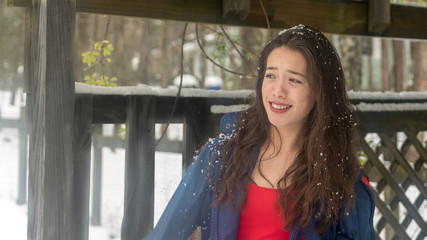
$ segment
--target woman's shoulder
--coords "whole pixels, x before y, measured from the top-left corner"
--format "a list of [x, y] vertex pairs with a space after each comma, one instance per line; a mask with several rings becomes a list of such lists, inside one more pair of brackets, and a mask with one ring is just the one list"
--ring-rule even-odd
[[227, 113], [221, 118], [220, 127], [220, 133], [223, 134], [234, 134], [237, 128], [237, 124], [238, 120], [242, 114], [242, 112], [240, 111], [238, 112], [233, 112]]
[[358, 237], [358, 239], [362, 239], [373, 240], [374, 238], [373, 222], [373, 218], [375, 210], [375, 199], [374, 194], [372, 188], [369, 183], [369, 179], [365, 172], [362, 169], [359, 174], [358, 178], [355, 184], [355, 188], [356, 200], [355, 204], [349, 212], [344, 214], [344, 211], [337, 227], [338, 233], [336, 233], [345, 239], [354, 239]]

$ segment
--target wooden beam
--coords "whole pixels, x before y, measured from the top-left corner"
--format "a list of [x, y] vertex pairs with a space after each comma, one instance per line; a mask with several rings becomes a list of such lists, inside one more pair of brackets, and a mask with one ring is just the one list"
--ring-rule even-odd
[[[427, 111], [418, 111], [396, 112], [362, 112], [358, 111], [357, 114], [360, 120], [360, 130], [365, 133], [374, 132], [385, 132], [408, 131], [422, 131], [427, 130], [427, 122], [424, 120], [427, 119]], [[390, 121], [391, 118], [394, 121]]]
[[[410, 5], [390, 4], [390, 27], [382, 32], [372, 32], [369, 28], [369, 1], [345, 0], [336, 1], [330, 0], [270, 0], [267, 10], [270, 20], [271, 28], [281, 29], [300, 24], [309, 25], [327, 33], [398, 38], [427, 39], [427, 22], [425, 18], [427, 14], [427, 8]], [[81, 12], [139, 17], [147, 18], [216, 24], [265, 28], [267, 25], [262, 8], [258, 1], [251, 1], [250, 11], [244, 20], [224, 18], [222, 0], [138, 0], [77, 0], [77, 11]], [[28, 1], [20, 0], [9, 0], [9, 6], [25, 6]]]
[[[403, 5], [392, 4], [390, 11], [391, 20], [389, 29], [381, 33], [373, 33], [368, 30], [368, 2], [345, 0], [339, 1], [321, 0], [272, 0], [273, 15], [270, 22], [271, 28], [278, 29], [287, 28], [299, 24], [303, 24], [312, 26], [323, 32], [341, 34], [390, 37], [395, 38], [410, 38], [427, 39], [427, 32], [420, 29], [427, 29], [427, 22], [424, 18], [427, 14], [427, 8]], [[125, 15], [149, 18], [184, 21], [229, 25], [267, 28], [264, 13], [258, 1], [251, 1], [250, 11], [245, 20], [223, 19], [221, 1], [215, 0], [206, 0], [202, 1], [196, 0], [179, 1], [171, 0], [139, 0], [132, 1], [110, 0], [77, 0], [77, 11], [117, 15]]]
[[74, 93], [75, 89], [74, 64], [74, 53], [73, 44], [75, 24], [75, 0], [34, 0], [32, 8], [31, 57], [31, 82], [29, 87], [30, 91], [31, 124], [29, 162], [29, 169], [28, 220], [27, 239], [38, 240], [54, 240], [58, 239], [73, 240], [73, 224], [77, 224], [72, 217], [74, 205], [72, 201], [74, 169], [73, 141], [74, 131]]
[[[106, 124], [125, 123], [126, 119], [126, 96], [120, 95], [97, 95], [93, 95], [93, 124]], [[155, 117], [157, 123], [167, 123], [170, 117], [170, 113], [175, 100], [175, 96], [157, 96], [155, 98], [157, 107]], [[185, 102], [189, 102], [189, 104], [196, 104], [200, 101], [205, 101], [205, 97], [180, 97], [173, 117], [170, 123], [182, 123], [186, 105]], [[241, 98], [208, 97], [207, 106], [216, 105], [232, 105], [245, 103], [245, 99]], [[78, 94], [78, 96], [85, 95], [87, 94]]]

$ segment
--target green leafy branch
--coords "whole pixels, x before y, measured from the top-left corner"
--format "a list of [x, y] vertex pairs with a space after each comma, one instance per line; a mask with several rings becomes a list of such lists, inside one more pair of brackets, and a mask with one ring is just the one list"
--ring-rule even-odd
[[218, 61], [219, 63], [224, 64], [224, 58], [226, 46], [225, 48], [225, 41], [224, 33], [220, 32], [218, 32], [217, 31], [216, 36], [218, 43], [215, 50], [214, 60]]
[[101, 41], [93, 42], [92, 47], [93, 45], [93, 50], [86, 51], [81, 54], [83, 63], [88, 66], [83, 70], [86, 71], [96, 66], [100, 66], [101, 72], [95, 72], [90, 75], [85, 75], [84, 78], [85, 83], [91, 85], [108, 86], [113, 87], [117, 86], [117, 77], [109, 77], [104, 74], [104, 67], [106, 63], [111, 63], [111, 59], [110, 56], [114, 50], [112, 43], [108, 40], [103, 40]]

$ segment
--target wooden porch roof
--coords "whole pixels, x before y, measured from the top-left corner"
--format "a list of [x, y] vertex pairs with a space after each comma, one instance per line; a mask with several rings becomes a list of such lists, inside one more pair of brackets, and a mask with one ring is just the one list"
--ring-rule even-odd
[[[372, 1], [364, 0], [265, 0], [261, 1], [253, 0], [157, 0], [76, 0], [76, 11], [81, 12], [139, 17], [147, 18], [173, 20], [214, 24], [267, 28], [268, 23], [272, 29], [281, 29], [300, 24], [310, 25], [323, 32], [341, 34], [398, 38], [427, 39], [427, 7], [410, 5], [390, 4], [390, 0], [376, 0]], [[32, 2], [25, 0], [8, 0], [9, 6], [27, 6]], [[267, 24], [266, 14], [269, 20]]]

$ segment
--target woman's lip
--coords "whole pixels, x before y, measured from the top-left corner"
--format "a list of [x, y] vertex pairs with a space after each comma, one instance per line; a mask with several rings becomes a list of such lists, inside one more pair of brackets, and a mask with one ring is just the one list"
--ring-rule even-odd
[[[293, 105], [279, 103], [275, 102], [269, 102], [270, 108], [272, 112], [277, 113], [283, 113], [289, 110], [292, 106]], [[284, 107], [282, 108], [277, 108], [279, 107]], [[274, 104], [274, 108], [273, 106]]]

